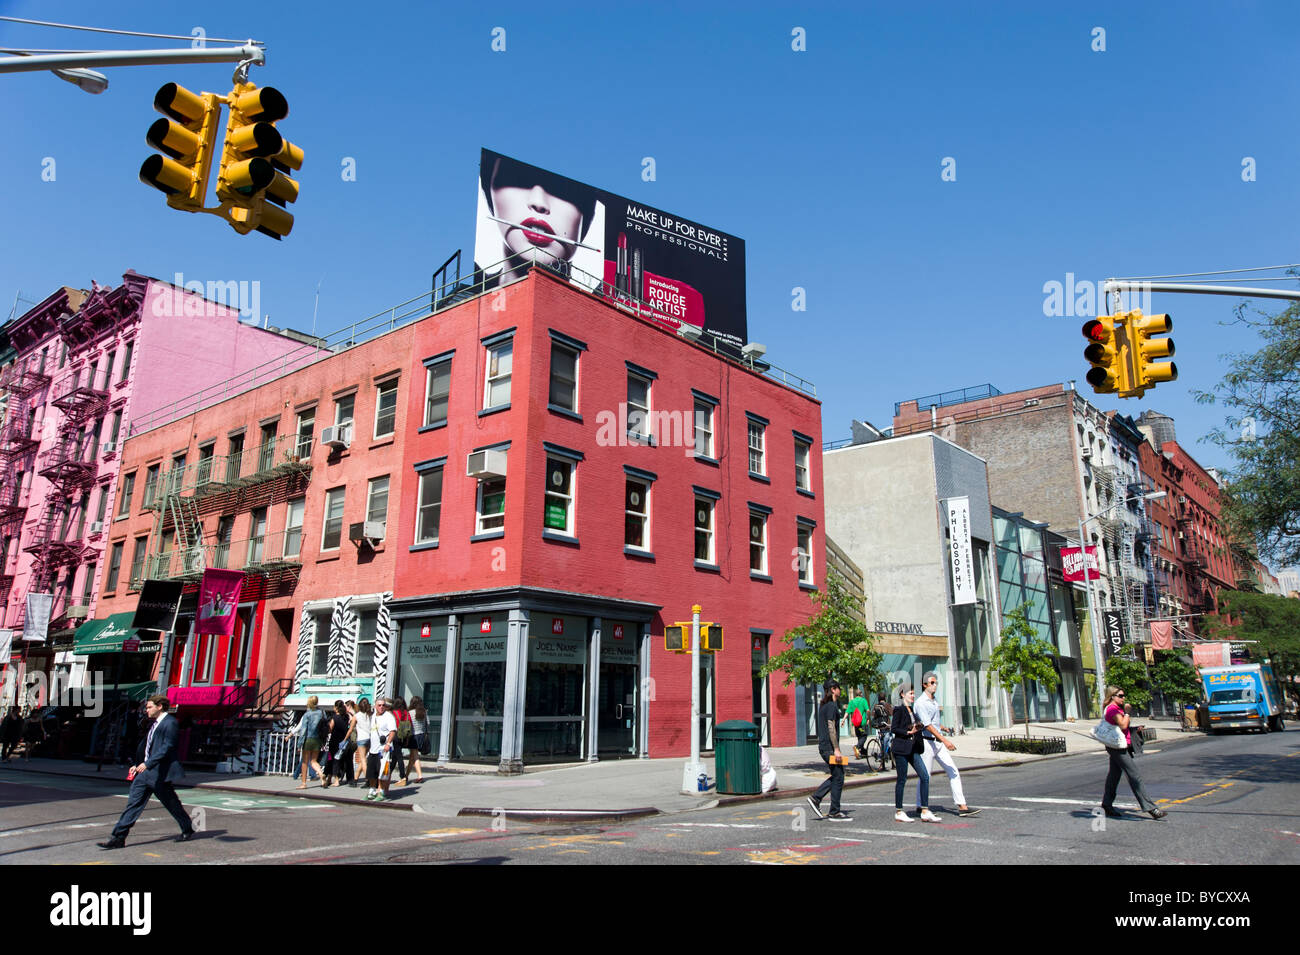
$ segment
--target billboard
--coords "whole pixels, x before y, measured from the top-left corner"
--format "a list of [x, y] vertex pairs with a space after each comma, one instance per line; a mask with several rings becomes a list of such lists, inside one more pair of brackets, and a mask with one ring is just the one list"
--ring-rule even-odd
[[745, 296], [745, 247], [742, 239], [485, 149], [481, 153], [474, 262], [490, 286], [506, 284], [524, 275], [533, 263], [549, 267], [588, 291], [616, 299], [624, 296], [648, 305], [667, 327], [689, 326], [712, 333], [737, 349], [748, 341]]

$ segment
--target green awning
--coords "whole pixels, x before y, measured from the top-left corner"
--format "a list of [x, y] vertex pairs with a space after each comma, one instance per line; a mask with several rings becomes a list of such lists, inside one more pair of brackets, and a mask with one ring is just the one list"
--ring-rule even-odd
[[154, 652], [161, 646], [156, 639], [146, 639], [131, 624], [134, 618], [134, 610], [111, 615], [107, 618], [88, 621], [77, 628], [73, 650], [74, 654], [91, 654], [123, 651], [125, 640], [139, 641], [133, 652]]
[[139, 683], [108, 685], [102, 687], [106, 695], [123, 695], [134, 702], [142, 702], [156, 693], [157, 685], [155, 681], [147, 681]]

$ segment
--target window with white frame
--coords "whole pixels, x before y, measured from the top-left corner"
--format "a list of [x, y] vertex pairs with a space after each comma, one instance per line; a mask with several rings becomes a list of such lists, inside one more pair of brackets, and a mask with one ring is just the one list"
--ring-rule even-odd
[[448, 416], [448, 410], [450, 383], [451, 357], [426, 364], [426, 393], [423, 426], [428, 426], [445, 423]]
[[360, 676], [372, 675], [375, 670], [375, 648], [377, 629], [378, 608], [359, 611], [355, 668], [354, 672]]
[[629, 371], [627, 381], [627, 435], [638, 440], [649, 440], [651, 433], [651, 380], [639, 374]]
[[385, 527], [385, 538], [389, 491], [389, 476], [371, 479], [368, 486], [366, 519], [367, 523], [379, 523]]
[[544, 509], [544, 527], [549, 530], [571, 536], [574, 532], [574, 513], [573, 478], [574, 462], [549, 456], [547, 461]]
[[506, 479], [502, 477], [482, 480], [478, 481], [476, 509], [476, 532], [480, 534], [504, 528], [504, 522]]
[[551, 350], [551, 364], [548, 401], [550, 406], [572, 412], [577, 412], [576, 391], [579, 350], [556, 341], [552, 341]]
[[326, 494], [321, 549], [322, 551], [338, 549], [341, 543], [345, 497], [345, 486], [329, 490]]
[[513, 339], [508, 339], [503, 341], [487, 346], [487, 357], [483, 409], [486, 410], [509, 405], [511, 400], [511, 384]]
[[311, 457], [314, 439], [315, 419], [315, 406], [300, 411], [297, 416], [297, 434], [294, 452], [300, 460], [305, 461]]
[[415, 544], [436, 543], [439, 538], [439, 534], [443, 473], [443, 467], [437, 466], [420, 472], [418, 487]]
[[334, 426], [341, 426], [352, 422], [354, 418], [355, 400], [355, 394], [350, 394], [335, 399], [335, 405]]
[[795, 440], [795, 472], [796, 488], [803, 490], [811, 490], [809, 464], [811, 447], [811, 443], [796, 436]]
[[750, 572], [766, 576], [768, 572], [767, 533], [767, 514], [753, 510], [749, 514], [749, 528]]
[[302, 533], [305, 508], [305, 498], [298, 498], [287, 502], [285, 539], [284, 541], [283, 556], [287, 558], [297, 558], [301, 552]]
[[247, 559], [247, 564], [257, 564], [262, 561], [267, 527], [268, 510], [264, 507], [255, 509], [251, 512], [250, 531], [250, 537], [248, 546]]
[[376, 409], [374, 427], [374, 438], [378, 439], [390, 436], [395, 433], [396, 414], [397, 410], [398, 384], [397, 380], [392, 380], [377, 386], [376, 401]]
[[797, 525], [797, 548], [798, 576], [800, 584], [814, 584], [813, 575], [812, 550], [813, 526], [800, 521]]
[[694, 450], [697, 455], [710, 458], [714, 458], [714, 444], [713, 425], [715, 405], [696, 397], [694, 404]]
[[710, 564], [715, 563], [714, 517], [715, 499], [696, 495], [694, 499], [695, 561]]
[[328, 669], [331, 629], [331, 612], [313, 614], [315, 624], [311, 647], [311, 674], [317, 676], [328, 676]]
[[649, 498], [650, 482], [628, 476], [625, 482], [625, 546], [637, 550], [650, 551]]
[[747, 421], [748, 464], [750, 473], [760, 475], [766, 475], [765, 438], [765, 423], [751, 416]]

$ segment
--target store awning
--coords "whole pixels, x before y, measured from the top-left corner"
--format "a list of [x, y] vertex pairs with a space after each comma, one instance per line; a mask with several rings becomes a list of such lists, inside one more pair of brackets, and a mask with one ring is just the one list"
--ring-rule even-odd
[[77, 628], [72, 652], [76, 654], [89, 654], [113, 652], [154, 652], [160, 648], [160, 642], [153, 638], [153, 631], [147, 632], [147, 637], [131, 626], [134, 616], [133, 610], [111, 615], [107, 618], [88, 621]]
[[103, 689], [106, 695], [122, 695], [134, 702], [142, 702], [156, 693], [157, 685], [154, 681], [147, 681], [138, 683], [106, 685]]

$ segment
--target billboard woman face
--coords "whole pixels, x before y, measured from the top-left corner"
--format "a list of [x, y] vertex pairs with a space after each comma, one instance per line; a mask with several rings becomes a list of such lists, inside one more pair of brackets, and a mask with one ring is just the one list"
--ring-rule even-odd
[[583, 212], [576, 203], [562, 196], [555, 182], [534, 181], [537, 177], [524, 176], [521, 165], [498, 159], [491, 181], [490, 195], [495, 218], [506, 221], [498, 223], [507, 255], [528, 254], [537, 249], [547, 254], [538, 258], [545, 262], [547, 257], [568, 262], [573, 256], [585, 226]]

